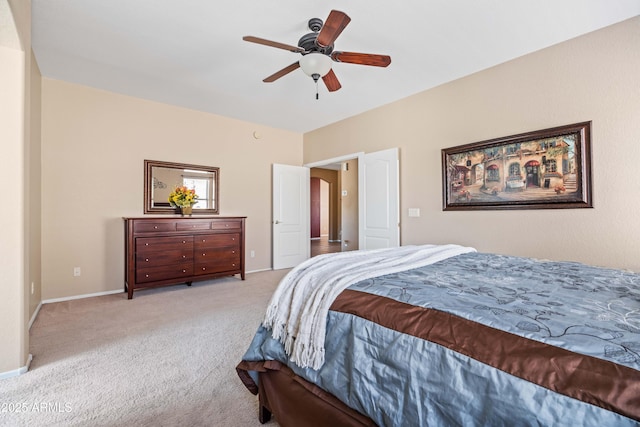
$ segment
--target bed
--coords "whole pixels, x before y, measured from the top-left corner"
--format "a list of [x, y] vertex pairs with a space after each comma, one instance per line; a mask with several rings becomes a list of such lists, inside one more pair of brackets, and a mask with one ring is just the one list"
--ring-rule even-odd
[[259, 395], [259, 421], [267, 422], [272, 413], [281, 426], [500, 426], [560, 425], [583, 426], [640, 426], [640, 274], [571, 262], [558, 262], [484, 253], [454, 245], [425, 245], [389, 249], [323, 255], [311, 259], [291, 270], [279, 285], [252, 342], [236, 369], [247, 390]]

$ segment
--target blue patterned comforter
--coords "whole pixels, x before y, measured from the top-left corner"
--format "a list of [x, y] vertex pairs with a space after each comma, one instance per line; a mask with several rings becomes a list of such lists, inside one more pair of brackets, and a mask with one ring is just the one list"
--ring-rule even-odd
[[[316, 371], [289, 363], [280, 343], [270, 338], [268, 330], [260, 327], [243, 359], [247, 361], [277, 360], [286, 364], [297, 374], [327, 391], [382, 426], [462, 425], [467, 426], [565, 425], [612, 426], [640, 425], [640, 274], [564, 262], [545, 262], [524, 258], [470, 252], [425, 267], [363, 281], [351, 286], [348, 291], [383, 297], [374, 314], [361, 307], [360, 312], [341, 309], [330, 311], [327, 323], [325, 366]], [[384, 301], [400, 302], [459, 320], [450, 340], [438, 341], [396, 327], [393, 320], [381, 325], [374, 321], [378, 316], [386, 316], [385, 307], [398, 306]], [[492, 330], [506, 331], [505, 337], [519, 339], [527, 345], [519, 346], [498, 341]], [[528, 349], [548, 347], [554, 356], [540, 364], [541, 355]], [[600, 389], [611, 387], [602, 398], [590, 398], [589, 387]], [[457, 346], [484, 349], [484, 356], [457, 350]], [[464, 330], [471, 322], [484, 325], [485, 329]], [[586, 378], [592, 383], [587, 388], [576, 382]], [[471, 334], [477, 344], [465, 342]], [[425, 328], [442, 329], [442, 323]], [[548, 372], [547, 378], [539, 378], [542, 372]], [[576, 395], [564, 389], [577, 390]]]

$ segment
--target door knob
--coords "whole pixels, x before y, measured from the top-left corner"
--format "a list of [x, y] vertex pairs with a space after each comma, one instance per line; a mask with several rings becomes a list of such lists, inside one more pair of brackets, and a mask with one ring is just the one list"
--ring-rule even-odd
[[279, 220], [274, 220], [276, 221], [273, 223], [278, 224], [281, 222]]

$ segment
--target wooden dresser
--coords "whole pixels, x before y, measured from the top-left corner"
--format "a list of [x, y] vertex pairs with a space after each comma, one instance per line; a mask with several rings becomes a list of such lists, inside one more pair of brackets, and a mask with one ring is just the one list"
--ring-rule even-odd
[[245, 217], [173, 217], [169, 218], [145, 217], [125, 218], [125, 290], [128, 294], [128, 299], [132, 299], [134, 290], [143, 288], [182, 283], [189, 285], [194, 281], [205, 280], [217, 277], [239, 274], [245, 280]]

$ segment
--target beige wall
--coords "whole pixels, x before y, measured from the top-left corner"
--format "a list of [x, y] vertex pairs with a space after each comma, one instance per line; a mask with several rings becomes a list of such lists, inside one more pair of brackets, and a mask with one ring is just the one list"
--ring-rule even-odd
[[[401, 183], [401, 244], [436, 243], [456, 243], [473, 246], [482, 251], [561, 260], [574, 260], [599, 265], [640, 270], [640, 222], [636, 219], [640, 208], [640, 180], [637, 173], [640, 152], [640, 16], [627, 21], [528, 55], [307, 134], [304, 138], [304, 163], [311, 163], [360, 151], [371, 152], [392, 147], [400, 147]], [[594, 209], [442, 212], [441, 149], [448, 147], [588, 120], [592, 120], [593, 190]], [[411, 207], [421, 208], [421, 218], [409, 218], [407, 211]]]
[[[41, 197], [41, 89], [42, 77], [34, 56], [31, 51], [30, 82], [30, 106], [29, 110], [30, 122], [30, 142], [28, 146], [28, 192], [29, 214], [27, 263], [29, 272], [26, 283], [29, 296], [29, 317], [31, 318], [42, 300], [41, 291]], [[30, 289], [33, 283], [33, 290]]]
[[23, 290], [24, 276], [24, 221], [26, 216], [24, 206], [24, 179], [23, 175], [24, 159], [23, 113], [24, 97], [24, 52], [0, 46], [0, 110], [0, 138], [2, 145], [3, 166], [0, 170], [0, 182], [11, 182], [11, 203], [4, 209], [0, 209], [0, 223], [12, 225], [5, 226], [2, 235], [2, 243], [0, 247], [0, 277], [2, 277], [2, 297], [0, 301], [0, 340], [2, 347], [0, 358], [0, 373], [16, 369], [23, 365], [22, 342], [25, 332], [23, 316], [25, 299]]
[[[358, 159], [341, 162], [341, 188], [340, 192], [341, 208], [341, 250], [346, 251], [357, 250], [359, 247], [359, 210], [358, 205], [359, 201], [358, 190]], [[346, 190], [346, 196], [342, 195]]]
[[[302, 135], [209, 114], [129, 97], [45, 78], [43, 82], [42, 125], [43, 140], [42, 145], [42, 250], [43, 300], [123, 289], [124, 241], [123, 216], [140, 216], [143, 212], [144, 159], [215, 166], [220, 167], [220, 215], [247, 216], [247, 271], [271, 268], [271, 163], [302, 165]], [[73, 277], [73, 267], [81, 267], [81, 277]], [[262, 138], [254, 139], [253, 131], [258, 131]], [[248, 256], [253, 249], [255, 258]]]
[[[29, 342], [28, 328], [29, 320], [39, 303], [40, 269], [40, 238], [39, 234], [40, 212], [39, 158], [40, 140], [39, 104], [40, 92], [39, 82], [40, 74], [31, 51], [31, 5], [29, 1], [0, 0], [0, 25], [3, 29], [0, 39], [0, 121], [0, 140], [2, 144], [2, 165], [0, 177], [4, 190], [4, 208], [0, 210], [0, 220], [5, 226], [0, 245], [0, 329], [0, 376], [11, 375], [25, 368], [28, 362]], [[30, 282], [34, 282], [34, 294], [30, 292]]]

